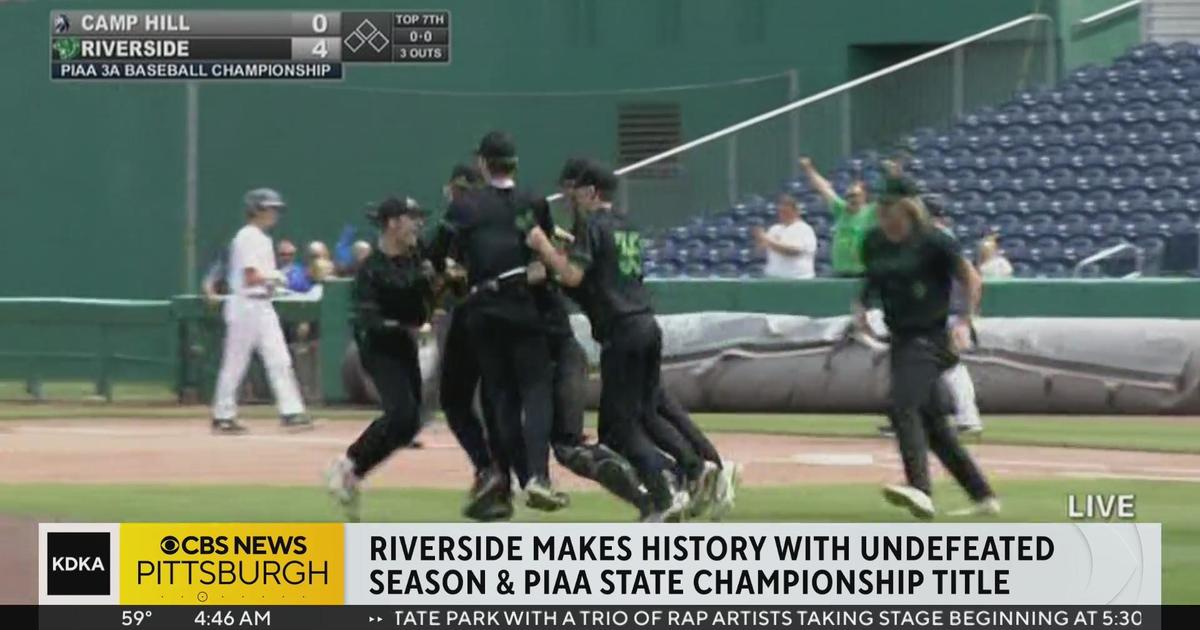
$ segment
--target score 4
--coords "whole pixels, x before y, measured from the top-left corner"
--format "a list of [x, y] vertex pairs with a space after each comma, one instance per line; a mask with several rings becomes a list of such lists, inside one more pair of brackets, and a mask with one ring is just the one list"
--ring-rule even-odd
[[336, 37], [297, 37], [292, 39], [291, 59], [307, 61], [327, 61], [334, 62], [342, 60], [342, 41]]

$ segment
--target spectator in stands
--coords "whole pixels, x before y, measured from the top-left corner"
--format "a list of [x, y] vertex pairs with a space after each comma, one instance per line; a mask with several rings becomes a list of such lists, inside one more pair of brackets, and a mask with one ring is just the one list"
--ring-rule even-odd
[[229, 290], [227, 276], [227, 250], [223, 249], [207, 270], [201, 283], [202, 291], [207, 302], [211, 305], [216, 305], [220, 303], [221, 296], [228, 294]]
[[864, 271], [861, 259], [861, 247], [866, 234], [876, 224], [876, 205], [868, 200], [866, 183], [861, 180], [852, 182], [846, 191], [844, 198], [838, 195], [831, 184], [815, 168], [809, 158], [802, 157], [799, 164], [808, 178], [811, 186], [823, 197], [828, 204], [834, 219], [833, 237], [831, 247], [831, 259], [834, 275], [849, 277], [859, 277]]
[[353, 245], [356, 241], [357, 228], [351, 224], [346, 224], [343, 228], [335, 244], [333, 260], [337, 271], [337, 275], [345, 277], [352, 277], [358, 269], [354, 263]]
[[352, 263], [355, 273], [364, 260], [372, 253], [372, 246], [368, 241], [360, 240], [354, 242], [351, 249], [352, 255]]
[[304, 266], [296, 259], [296, 247], [290, 240], [280, 240], [276, 248], [277, 267], [287, 280], [287, 286], [290, 290], [293, 284], [301, 282], [306, 273]]
[[767, 260], [764, 273], [767, 277], [791, 279], [806, 279], [815, 277], [814, 262], [817, 250], [817, 241], [815, 233], [811, 226], [801, 219], [801, 206], [795, 198], [788, 194], [782, 192], [776, 199], [776, 209], [778, 222], [765, 231], [757, 225], [753, 230], [753, 235], [758, 247], [766, 253]]
[[1013, 266], [1003, 254], [999, 248], [996, 236], [990, 235], [980, 240], [978, 247], [978, 268], [983, 278], [1011, 278], [1013, 274]]

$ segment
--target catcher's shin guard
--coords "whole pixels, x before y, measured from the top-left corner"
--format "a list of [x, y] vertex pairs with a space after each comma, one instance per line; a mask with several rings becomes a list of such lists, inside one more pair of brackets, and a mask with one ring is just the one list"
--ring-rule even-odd
[[631, 504], [641, 511], [648, 509], [650, 503], [648, 494], [639, 481], [635, 470], [624, 457], [602, 444], [584, 445], [574, 445], [556, 444], [552, 447], [559, 463], [577, 475], [594, 481], [619, 498]]

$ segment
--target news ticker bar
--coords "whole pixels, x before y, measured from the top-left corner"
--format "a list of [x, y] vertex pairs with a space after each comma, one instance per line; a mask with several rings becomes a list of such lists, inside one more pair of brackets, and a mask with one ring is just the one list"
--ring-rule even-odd
[[397, 628], [416, 630], [455, 628], [520, 628], [530, 630], [587, 629], [604, 630], [703, 630], [711, 628], [756, 628], [767, 630], [826, 628], [849, 630], [882, 628], [931, 630], [982, 627], [998, 630], [1122, 629], [1129, 630], [1154, 630], [1191, 627], [1200, 614], [1199, 605], [1171, 606], [818, 606], [798, 604], [791, 606], [446, 606], [241, 606], [219, 607], [193, 606], [0, 606], [0, 616], [10, 628], [52, 630], [193, 630], [199, 628], [269, 628], [276, 630], [383, 630]]
[[[195, 61], [237, 61], [260, 62], [304, 61], [338, 63], [379, 62], [407, 64], [445, 64], [451, 61], [451, 18], [449, 10], [418, 10], [362, 12], [318, 11], [291, 12], [280, 11], [211, 10], [175, 12], [106, 10], [102, 11], [51, 11], [50, 18], [51, 79], [140, 79], [143, 75], [128, 76], [118, 68], [81, 69], [82, 64], [158, 61], [182, 68]], [[176, 77], [191, 80], [234, 78], [178, 72]], [[340, 67], [335, 76], [279, 76], [273, 78], [341, 78]]]

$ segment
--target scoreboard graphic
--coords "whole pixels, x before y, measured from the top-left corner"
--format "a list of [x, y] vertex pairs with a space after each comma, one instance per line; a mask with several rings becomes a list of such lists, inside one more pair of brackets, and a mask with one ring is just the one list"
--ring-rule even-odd
[[153, 11], [75, 11], [50, 12], [50, 76], [53, 81], [216, 80], [285, 80], [318, 81], [343, 79], [346, 63], [447, 64], [451, 61], [451, 14], [444, 10], [350, 11], [263, 11], [241, 10]]

